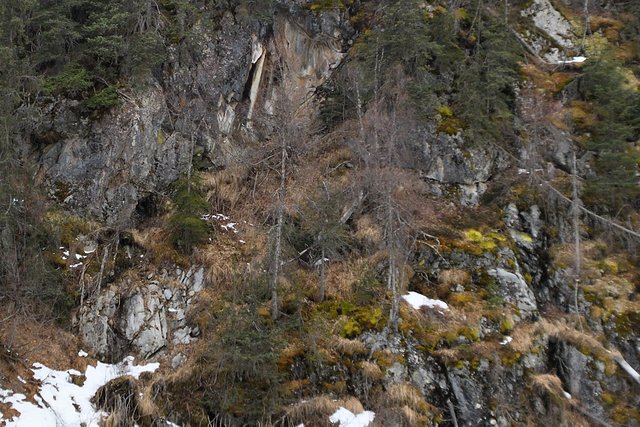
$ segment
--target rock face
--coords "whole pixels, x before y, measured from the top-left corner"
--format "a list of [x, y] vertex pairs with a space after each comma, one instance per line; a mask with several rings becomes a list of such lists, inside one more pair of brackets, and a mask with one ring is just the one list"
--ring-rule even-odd
[[569, 48], [573, 47], [572, 39], [573, 35], [571, 26], [558, 10], [557, 11], [548, 0], [534, 0], [533, 4], [526, 10], [522, 12], [522, 16], [530, 16], [535, 26], [546, 33], [550, 37], [560, 46], [564, 48]]
[[431, 182], [433, 189], [437, 193], [444, 192], [448, 186], [454, 186], [460, 189], [460, 200], [465, 205], [477, 205], [480, 196], [487, 190], [487, 183], [496, 172], [506, 167], [508, 163], [500, 151], [490, 146], [469, 146], [460, 135], [450, 136], [442, 133], [438, 134], [434, 129], [427, 129], [420, 137], [418, 160], [418, 168], [422, 170], [425, 177]]
[[525, 31], [523, 35], [531, 49], [550, 63], [560, 63], [569, 59], [568, 53], [576, 50], [574, 42], [575, 35], [570, 22], [553, 6], [549, 0], [534, 0], [530, 6], [521, 12], [521, 15], [530, 19], [535, 30], [532, 32]]
[[523, 318], [534, 316], [537, 312], [537, 306], [535, 297], [532, 291], [527, 284], [525, 280], [519, 272], [510, 272], [501, 268], [488, 270], [488, 273], [499, 281], [501, 288], [502, 297], [509, 303], [516, 307]]
[[193, 267], [186, 271], [177, 268], [172, 275], [165, 274], [157, 280], [152, 280], [148, 283], [132, 286], [126, 282], [112, 285], [88, 301], [81, 311], [79, 328], [81, 337], [97, 357], [109, 360], [118, 360], [126, 353], [132, 351], [144, 357], [149, 357], [171, 344], [189, 344], [200, 332], [187, 324], [186, 313], [192, 305], [198, 292], [204, 288], [204, 269]]
[[261, 98], [255, 108], [272, 109], [277, 100], [270, 96], [272, 82], [256, 77], [269, 62], [281, 61], [286, 66], [281, 84], [295, 102], [302, 103], [314, 89], [325, 81], [344, 56], [348, 45], [346, 41], [352, 34], [347, 21], [338, 12], [314, 14], [294, 1], [281, 1], [272, 27], [242, 18], [239, 11], [226, 11], [212, 31], [209, 23], [200, 22], [193, 29], [193, 40], [186, 44], [171, 47], [162, 71], [138, 92], [122, 94], [123, 105], [106, 112], [100, 118], [88, 117], [80, 102], [50, 98], [23, 107], [18, 111], [23, 126], [20, 136], [23, 150], [40, 166], [39, 175], [54, 196], [68, 208], [104, 221], [110, 225], [129, 226], [141, 200], [171, 183], [184, 172], [194, 156], [206, 167], [222, 167], [241, 154], [241, 145], [232, 142], [232, 133], [246, 121], [251, 92], [252, 103]]
[[189, 146], [180, 135], [165, 137], [163, 127], [169, 116], [165, 95], [159, 86], [154, 86], [137, 98], [135, 102], [127, 102], [120, 108], [96, 121], [91, 121], [81, 116], [78, 103], [73, 101], [58, 101], [51, 99], [41, 103], [21, 108], [19, 113], [27, 124], [23, 130], [31, 155], [37, 158], [41, 175], [46, 176], [52, 191], [65, 206], [107, 221], [112, 224], [126, 224], [135, 211], [138, 201], [150, 192], [173, 181], [189, 162]]

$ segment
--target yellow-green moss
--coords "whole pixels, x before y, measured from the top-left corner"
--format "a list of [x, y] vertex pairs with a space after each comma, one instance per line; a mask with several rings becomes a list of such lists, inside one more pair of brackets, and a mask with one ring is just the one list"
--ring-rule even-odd
[[464, 235], [466, 239], [467, 240], [471, 242], [477, 243], [482, 242], [484, 238], [483, 234], [479, 231], [474, 229], [464, 230]]
[[527, 233], [521, 232], [517, 232], [516, 235], [518, 239], [527, 243], [532, 243], [534, 240], [532, 236]]
[[456, 307], [462, 307], [468, 304], [477, 300], [476, 294], [469, 292], [456, 292], [451, 294], [447, 300], [447, 302]]
[[351, 4], [354, 0], [316, 0], [307, 6], [310, 10], [315, 11], [322, 11], [332, 9], [340, 9], [342, 10], [346, 8], [345, 4]]
[[157, 138], [156, 136], [157, 142], [160, 146], [166, 142], [166, 138], [162, 129], [159, 129], [157, 133]]
[[512, 317], [510, 315], [506, 315], [508, 316], [503, 317], [500, 322], [500, 332], [503, 334], [507, 334], [511, 332], [513, 330], [514, 324]]
[[615, 395], [609, 392], [605, 391], [601, 394], [601, 399], [605, 404], [610, 406], [614, 404], [616, 400], [615, 397]]
[[501, 358], [502, 365], [506, 367], [511, 367], [517, 363], [519, 362], [523, 355], [519, 352], [504, 352]]
[[602, 261], [598, 263], [598, 267], [604, 271], [605, 273], [614, 275], [618, 274], [619, 270], [619, 266], [617, 262], [611, 258], [607, 258]]
[[340, 335], [346, 338], [352, 338], [360, 334], [366, 330], [380, 330], [384, 325], [386, 319], [381, 307], [361, 307], [349, 310], [345, 313], [348, 317], [341, 330]]
[[640, 312], [636, 311], [628, 311], [626, 312], [620, 313], [616, 316], [615, 323], [616, 332], [622, 337], [626, 337], [635, 332], [640, 331]]
[[352, 338], [357, 336], [361, 334], [362, 330], [360, 326], [357, 321], [353, 319], [349, 319], [343, 326], [340, 335], [346, 338]]
[[531, 285], [533, 281], [533, 279], [532, 275], [528, 272], [524, 272], [523, 276], [527, 285]]

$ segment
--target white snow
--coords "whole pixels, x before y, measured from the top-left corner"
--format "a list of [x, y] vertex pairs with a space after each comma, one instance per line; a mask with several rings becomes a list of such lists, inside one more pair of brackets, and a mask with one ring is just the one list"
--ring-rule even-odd
[[158, 362], [145, 365], [133, 366], [133, 357], [127, 357], [120, 364], [112, 365], [98, 362], [96, 367], [88, 366], [84, 374], [86, 378], [81, 386], [74, 384], [71, 379], [71, 375], [80, 376], [80, 372], [72, 369], [65, 371], [57, 371], [38, 363], [33, 364], [33, 378], [40, 381], [41, 385], [39, 393], [34, 396], [35, 403], [27, 400], [25, 395], [6, 390], [0, 389], [0, 403], [6, 403], [21, 414], [8, 420], [1, 419], [6, 427], [35, 426], [43, 427], [76, 426], [98, 427], [100, 420], [104, 413], [93, 408], [90, 399], [100, 387], [113, 379], [126, 375], [130, 375], [137, 379], [142, 372], [154, 372], [159, 366]]
[[510, 336], [505, 336], [505, 338], [499, 343], [502, 345], [506, 345], [512, 342], [513, 338]]
[[226, 231], [232, 230], [234, 233], [238, 233], [238, 231], [236, 228], [237, 223], [229, 222], [231, 223], [223, 224], [220, 226]]
[[88, 353], [81, 349], [78, 353], [78, 356], [81, 357], [87, 357], [88, 355]]
[[69, 268], [76, 268], [82, 266], [83, 264], [84, 263], [80, 262], [69, 266]]
[[329, 421], [332, 423], [339, 423], [339, 427], [366, 427], [373, 421], [375, 417], [375, 413], [370, 411], [365, 411], [357, 415], [353, 413], [344, 407], [340, 407], [334, 414], [330, 416]]
[[570, 60], [558, 61], [558, 64], [568, 64], [581, 63], [585, 61], [586, 61], [587, 58], [583, 56], [577, 56], [579, 57], [574, 57], [571, 59]]
[[431, 308], [437, 308], [445, 310], [448, 310], [448, 305], [444, 302], [440, 300], [431, 299], [423, 295], [412, 291], [407, 294], [401, 297], [414, 308], [419, 309], [424, 306]]
[[564, 393], [565, 398], [570, 399], [572, 398], [571, 394], [570, 394], [567, 392], [563, 390], [563, 395]]

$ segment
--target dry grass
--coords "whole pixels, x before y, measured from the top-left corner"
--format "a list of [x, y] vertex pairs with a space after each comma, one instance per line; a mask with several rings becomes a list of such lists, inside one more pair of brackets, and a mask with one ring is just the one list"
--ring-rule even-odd
[[297, 403], [289, 407], [287, 411], [290, 417], [295, 420], [316, 420], [325, 419], [337, 411], [341, 406], [356, 414], [363, 412], [364, 408], [360, 401], [354, 397], [348, 397], [342, 400], [335, 400], [326, 395], [321, 395], [305, 401]]
[[531, 378], [532, 385], [540, 391], [546, 392], [555, 397], [558, 398], [566, 399], [565, 392], [563, 388], [562, 382], [560, 378], [555, 375], [549, 374], [540, 374], [538, 375], [533, 375]]
[[411, 384], [404, 383], [402, 384], [394, 384], [389, 388], [383, 397], [386, 403], [390, 406], [402, 407], [406, 406], [417, 413], [426, 414], [430, 412], [431, 406], [424, 398], [420, 392]]
[[374, 363], [366, 361], [364, 361], [357, 364], [362, 373], [364, 378], [370, 381], [377, 381], [381, 380], [384, 376], [384, 374], [378, 365]]
[[400, 410], [405, 422], [408, 427], [415, 427], [427, 425], [427, 416], [420, 414], [409, 407], [404, 405]]
[[349, 299], [352, 294], [352, 285], [361, 278], [365, 270], [366, 266], [363, 260], [357, 260], [359, 261], [351, 262], [331, 263], [328, 265], [326, 283], [326, 296], [336, 299]]
[[247, 189], [248, 169], [242, 162], [222, 170], [203, 174], [202, 187], [207, 193], [207, 198], [215, 212], [229, 212], [234, 210], [239, 203], [246, 198], [248, 192]]
[[383, 233], [381, 228], [370, 215], [361, 215], [356, 222], [356, 229], [355, 238], [365, 246], [377, 246], [381, 242]]
[[466, 271], [461, 269], [457, 269], [453, 268], [455, 269], [450, 269], [441, 271], [438, 279], [440, 284], [447, 286], [455, 285], [462, 284], [460, 285], [468, 284], [471, 280], [471, 275]]
[[365, 354], [367, 350], [366, 346], [362, 342], [358, 340], [354, 340], [341, 337], [333, 337], [330, 342], [331, 348], [342, 354], [348, 355], [361, 354]]
[[551, 320], [543, 319], [535, 323], [522, 325], [515, 328], [511, 334], [513, 340], [509, 345], [511, 350], [523, 354], [527, 353], [542, 345], [546, 345], [546, 341], [550, 338], [569, 343], [583, 354], [591, 355], [605, 363], [608, 374], [612, 374], [616, 370], [616, 366], [614, 358], [620, 354], [616, 349], [607, 349], [603, 344], [595, 335], [580, 331], [576, 329], [568, 323], [564, 317], [557, 320]]

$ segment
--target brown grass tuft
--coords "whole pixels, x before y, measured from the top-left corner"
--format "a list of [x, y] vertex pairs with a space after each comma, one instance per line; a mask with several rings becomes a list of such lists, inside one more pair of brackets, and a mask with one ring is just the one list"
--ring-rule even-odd
[[358, 340], [354, 340], [341, 337], [334, 337], [331, 341], [330, 346], [338, 352], [345, 355], [364, 354], [367, 352], [367, 348], [365, 346], [362, 342]]
[[461, 284], [462, 285], [466, 284], [470, 282], [471, 278], [470, 274], [466, 271], [461, 269], [448, 269], [441, 272], [438, 279], [440, 284], [447, 286], [456, 285]]
[[394, 384], [388, 389], [384, 397], [386, 402], [391, 406], [403, 407], [406, 406], [419, 413], [426, 414], [430, 412], [431, 405], [427, 403], [421, 393], [412, 385], [405, 383], [403, 384]]
[[365, 361], [359, 363], [358, 367], [362, 372], [364, 378], [370, 381], [376, 381], [381, 380], [384, 376], [384, 374], [378, 365], [374, 363]]
[[376, 246], [381, 242], [382, 238], [382, 230], [378, 224], [374, 220], [371, 216], [367, 215], [362, 215], [357, 219], [356, 224], [356, 231], [355, 235], [356, 239], [366, 245], [371, 246]]
[[295, 420], [316, 420], [325, 419], [337, 411], [341, 406], [356, 414], [361, 413], [364, 409], [360, 401], [356, 398], [350, 396], [342, 400], [335, 400], [326, 395], [321, 395], [308, 400], [291, 405], [287, 411], [290, 417]]
[[560, 378], [555, 375], [549, 374], [539, 374], [531, 377], [531, 380], [534, 387], [541, 391], [546, 392], [553, 396], [557, 398], [561, 398], [566, 399], [565, 392], [562, 385]]

